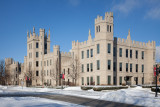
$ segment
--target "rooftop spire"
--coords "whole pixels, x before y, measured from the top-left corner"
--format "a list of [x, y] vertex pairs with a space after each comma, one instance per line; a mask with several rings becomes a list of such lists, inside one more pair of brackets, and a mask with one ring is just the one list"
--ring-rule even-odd
[[131, 40], [130, 31], [130, 30], [129, 28], [127, 39], [130, 40]]
[[50, 42], [50, 29], [49, 27], [48, 39]]
[[29, 32], [27, 30], [27, 37], [29, 37]]
[[33, 33], [35, 33], [35, 27], [33, 27]]
[[128, 35], [129, 37], [130, 35], [130, 30], [129, 28]]
[[88, 40], [91, 40], [92, 39], [91, 34], [91, 32], [89, 28], [89, 33]]

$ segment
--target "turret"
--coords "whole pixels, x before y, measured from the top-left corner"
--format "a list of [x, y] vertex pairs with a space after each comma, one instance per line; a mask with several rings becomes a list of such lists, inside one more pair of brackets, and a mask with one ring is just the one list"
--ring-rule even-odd
[[103, 17], [98, 15], [96, 19], [95, 20], [95, 38], [98, 39], [104, 39], [113, 40], [113, 13], [111, 12], [106, 12], [105, 15], [104, 20]]
[[54, 55], [59, 56], [60, 46], [58, 45], [54, 45], [53, 47], [53, 51]]

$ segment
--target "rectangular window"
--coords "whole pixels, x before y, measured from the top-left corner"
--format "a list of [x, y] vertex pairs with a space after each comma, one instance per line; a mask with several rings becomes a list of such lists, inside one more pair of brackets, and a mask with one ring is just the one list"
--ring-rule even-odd
[[47, 62], [47, 67], [49, 64], [48, 63], [48, 59]]
[[44, 61], [44, 66], [46, 66], [46, 61]]
[[87, 64], [87, 72], [89, 72], [89, 64]]
[[100, 76], [97, 76], [97, 85], [100, 85]]
[[144, 59], [144, 51], [142, 51], [142, 59]]
[[50, 77], [51, 75], [51, 68], [50, 70]]
[[70, 74], [70, 69], [68, 67], [68, 74]]
[[126, 58], [128, 58], [128, 49], [126, 49]]
[[93, 70], [93, 63], [90, 63], [90, 67], [92, 73]]
[[108, 85], [111, 85], [111, 76], [109, 74], [108, 79]]
[[81, 56], [83, 60], [84, 58], [84, 51], [81, 51], [82, 56]]
[[144, 65], [142, 65], [142, 72], [144, 72]]
[[97, 60], [97, 70], [100, 70], [100, 60]]
[[40, 75], [39, 74], [38, 70], [37, 72], [36, 70], [36, 76]]
[[87, 77], [87, 85], [89, 85], [89, 77]]
[[130, 50], [130, 58], [132, 58], [132, 50]]
[[119, 48], [119, 57], [122, 57], [122, 48]]
[[48, 74], [48, 69], [47, 72], [47, 77], [49, 73]]
[[113, 56], [117, 57], [116, 56], [116, 47], [114, 47], [113, 52]]
[[93, 49], [90, 50], [91, 57], [93, 57]]
[[111, 53], [111, 44], [109, 42], [108, 47], [108, 53]]
[[122, 63], [119, 63], [119, 71], [122, 71]]
[[109, 32], [109, 25], [107, 25], [107, 32]]
[[108, 60], [108, 70], [112, 69], [111, 68], [111, 60]]
[[126, 63], [126, 72], [128, 72], [128, 63]]
[[46, 76], [46, 71], [44, 69], [44, 76]]
[[93, 77], [90, 77], [90, 85], [94, 85], [93, 82]]
[[39, 45], [37, 41], [36, 44], [36, 48], [39, 48]]
[[37, 59], [39, 55], [38, 54], [40, 53], [36, 52], [36, 57]]
[[136, 72], [138, 72], [138, 64], [136, 64]]
[[111, 31], [111, 25], [110, 27], [110, 33]]
[[101, 53], [100, 52], [100, 44], [97, 44], [97, 54]]
[[113, 65], [113, 70], [116, 71], [116, 62], [114, 62]]
[[82, 72], [84, 72], [84, 65], [82, 63]]
[[87, 50], [87, 58], [89, 58], [89, 50]]
[[130, 64], [130, 72], [132, 72], [132, 64]]
[[39, 63], [38, 65], [38, 61], [36, 61], [36, 67], [38, 67]]
[[138, 59], [138, 51], [136, 49], [136, 59]]
[[120, 76], [119, 79], [119, 85], [122, 85], [122, 76]]
[[84, 77], [82, 77], [82, 85], [84, 85]]
[[50, 65], [52, 65], [52, 60], [50, 58]]

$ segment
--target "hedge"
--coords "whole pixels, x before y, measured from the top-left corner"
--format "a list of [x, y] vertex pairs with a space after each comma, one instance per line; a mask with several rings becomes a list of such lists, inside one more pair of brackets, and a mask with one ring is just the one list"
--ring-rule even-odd
[[109, 90], [114, 90], [123, 89], [127, 89], [129, 87], [127, 86], [110, 86], [112, 87], [108, 86], [104, 87], [106, 86], [102, 87], [104, 86], [100, 87], [93, 87], [93, 90], [96, 91]]
[[[152, 92], [156, 92], [156, 91], [156, 87], [152, 87], [151, 90]], [[159, 90], [157, 92], [159, 92], [160, 94], [160, 88], [159, 86], [157, 90]]]

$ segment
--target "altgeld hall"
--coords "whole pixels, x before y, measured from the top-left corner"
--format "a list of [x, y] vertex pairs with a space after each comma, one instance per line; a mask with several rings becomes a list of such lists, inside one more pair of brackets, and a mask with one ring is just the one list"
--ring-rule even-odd
[[[113, 12], [106, 12], [104, 18], [98, 15], [95, 21], [95, 38], [92, 38], [90, 29], [88, 36], [88, 40], [83, 42], [76, 41], [72, 41], [72, 48], [70, 52], [60, 52], [60, 45], [53, 45], [53, 52], [50, 52], [50, 38], [52, 37], [49, 29], [48, 36], [44, 29], [40, 29], [38, 34], [35, 33], [35, 28], [33, 28], [33, 32], [27, 32], [27, 56], [24, 56], [24, 63], [20, 63], [15, 61], [11, 58], [5, 58], [6, 71], [10, 76], [6, 84], [13, 85], [21, 85], [22, 80], [25, 85], [29, 84], [33, 86], [41, 86], [48, 85], [46, 86], [69, 85], [79, 85], [77, 86], [86, 85], [124, 85], [122, 84], [131, 85], [135, 85], [148, 84], [152, 83], [153, 79], [153, 67], [155, 64], [155, 41], [144, 43], [132, 40], [131, 39], [130, 29], [128, 32], [128, 35], [126, 35], [126, 39], [116, 38], [118, 37], [113, 37], [114, 29], [113, 16]], [[64, 74], [63, 77], [65, 78], [61, 78], [60, 74]]]

